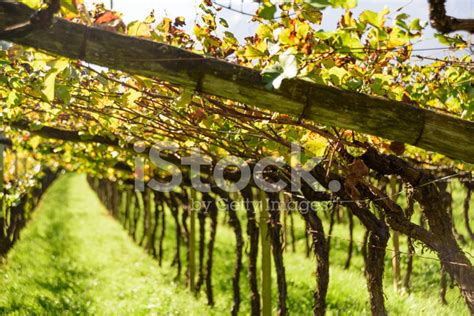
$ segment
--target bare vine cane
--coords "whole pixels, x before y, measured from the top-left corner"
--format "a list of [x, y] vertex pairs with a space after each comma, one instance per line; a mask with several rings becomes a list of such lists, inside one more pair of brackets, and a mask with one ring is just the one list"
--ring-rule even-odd
[[311, 104], [309, 98], [309, 92], [307, 92], [306, 95], [306, 101], [303, 108], [301, 113], [298, 117], [297, 123], [301, 123], [303, 119], [304, 119], [308, 112], [311, 106]]
[[[3, 129], [4, 128], [0, 129], [0, 195], [0, 229], [3, 229], [3, 224], [7, 215], [4, 212], [5, 205], [4, 200], [5, 200], [3, 196], [4, 194], [4, 152], [6, 148], [10, 148], [12, 147], [12, 143], [11, 139], [7, 138]], [[0, 231], [0, 235], [1, 237], [1, 233]]]

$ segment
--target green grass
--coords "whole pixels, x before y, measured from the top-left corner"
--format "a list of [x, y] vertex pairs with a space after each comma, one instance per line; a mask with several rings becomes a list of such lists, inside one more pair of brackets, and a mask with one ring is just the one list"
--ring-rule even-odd
[[131, 241], [126, 233], [116, 221], [109, 216], [87, 184], [84, 176], [66, 175], [56, 182], [47, 193], [29, 225], [23, 232], [22, 239], [9, 254], [6, 264], [0, 269], [0, 314], [28, 315], [35, 314], [75, 314], [122, 315], [169, 314], [187, 315], [207, 313], [208, 308], [201, 300], [196, 300], [182, 288], [171, 283], [170, 270], [158, 269], [156, 263]]
[[[220, 223], [217, 233], [213, 278], [216, 306], [212, 309], [206, 306], [204, 293], [193, 298], [182, 285], [173, 283], [176, 271], [170, 265], [174, 252], [174, 226], [171, 215], [167, 213], [167, 222], [164, 265], [161, 269], [146, 253], [132, 242], [118, 222], [110, 218], [81, 175], [67, 175], [60, 178], [47, 193], [32, 220], [23, 232], [22, 239], [9, 254], [7, 262], [0, 269], [0, 314], [79, 314], [116, 315], [173, 314], [191, 315], [228, 314], [232, 303], [231, 279], [234, 260], [234, 238], [231, 228], [224, 221], [223, 213], [218, 214]], [[387, 252], [385, 286], [386, 304], [390, 314], [399, 315], [469, 315], [456, 289], [448, 289], [449, 306], [443, 306], [439, 301], [439, 262], [432, 260], [415, 258], [412, 280], [413, 293], [409, 295], [394, 292], [392, 285], [390, 263], [390, 252]], [[363, 262], [356, 245], [351, 268], [347, 270], [343, 269], [347, 248], [347, 225], [341, 224], [335, 226], [333, 234], [340, 237], [332, 239], [330, 285], [327, 299], [329, 315], [357, 315], [369, 313], [368, 297], [363, 274]], [[310, 315], [312, 306], [312, 292], [315, 286], [314, 273], [316, 260], [304, 256], [303, 222], [295, 217], [297, 227], [297, 253], [285, 252], [285, 260], [289, 296], [287, 301], [291, 315]], [[249, 314], [249, 289], [247, 283], [246, 256], [241, 276], [242, 314]], [[462, 191], [455, 194], [455, 211], [460, 213]], [[363, 233], [360, 225], [356, 225], [355, 240], [361, 242]], [[276, 304], [276, 279], [272, 298]], [[404, 271], [406, 257], [402, 257], [402, 271]], [[245, 221], [241, 221], [245, 233]], [[182, 259], [185, 263], [183, 246]], [[463, 233], [461, 222], [458, 226]], [[426, 252], [424, 256], [434, 256]]]

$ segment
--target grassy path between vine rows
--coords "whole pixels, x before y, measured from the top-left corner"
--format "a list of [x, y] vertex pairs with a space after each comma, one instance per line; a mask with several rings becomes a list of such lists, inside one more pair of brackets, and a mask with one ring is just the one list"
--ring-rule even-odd
[[34, 314], [51, 315], [78, 314], [112, 315], [175, 314], [189, 315], [193, 314], [206, 313], [207, 308], [203, 302], [192, 298], [184, 289], [173, 285], [165, 269], [158, 269], [157, 264], [131, 241], [118, 222], [110, 217], [86, 182], [83, 175], [64, 175], [47, 192], [27, 228], [23, 231], [22, 239], [9, 254], [7, 261], [0, 269], [0, 314], [30, 315]]
[[[195, 299], [182, 285], [174, 284], [175, 268], [170, 267], [175, 247], [173, 222], [169, 221], [165, 241], [165, 255], [163, 267], [159, 268], [156, 262], [134, 243], [120, 224], [109, 215], [87, 183], [84, 175], [68, 174], [57, 180], [47, 192], [28, 225], [22, 232], [22, 237], [9, 254], [6, 262], [0, 264], [0, 315], [210, 315], [228, 315], [232, 302], [232, 274], [234, 259], [234, 238], [231, 228], [224, 224], [219, 226], [216, 243], [213, 278], [216, 306], [212, 309], [207, 307], [203, 293]], [[390, 253], [387, 253], [385, 286], [386, 304], [391, 315], [469, 315], [456, 289], [448, 289], [449, 305], [443, 306], [439, 301], [439, 266], [437, 261], [416, 259], [412, 285], [414, 293], [410, 295], [395, 293], [392, 286], [390, 263]], [[335, 225], [333, 234], [342, 237], [332, 241], [331, 254], [331, 274], [327, 299], [329, 315], [369, 315], [368, 295], [363, 274], [363, 263], [357, 246], [350, 271], [343, 269], [347, 248], [347, 226]], [[311, 315], [314, 280], [314, 257], [306, 258], [304, 254], [304, 223], [296, 216], [298, 252], [285, 252], [285, 264], [287, 271], [288, 295], [287, 303], [292, 315]], [[246, 275], [247, 259], [244, 255], [244, 266], [241, 273], [242, 315], [249, 315], [249, 291]], [[274, 279], [273, 293], [274, 313], [277, 299], [276, 283]], [[363, 232], [359, 227], [355, 232], [355, 240], [361, 240]], [[462, 202], [461, 197], [455, 196], [457, 210]], [[401, 268], [405, 269], [405, 260]]]

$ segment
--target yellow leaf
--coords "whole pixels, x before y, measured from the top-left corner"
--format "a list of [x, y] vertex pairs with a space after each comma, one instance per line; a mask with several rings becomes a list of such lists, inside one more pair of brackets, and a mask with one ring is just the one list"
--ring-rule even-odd
[[44, 87], [42, 90], [48, 101], [52, 101], [54, 100], [55, 86], [55, 81], [57, 73], [58, 72], [52, 72], [47, 75], [46, 76], [44, 82]]
[[313, 132], [309, 132], [301, 138], [301, 141], [305, 149], [312, 154], [317, 157], [322, 157], [328, 145], [327, 140], [323, 137]]

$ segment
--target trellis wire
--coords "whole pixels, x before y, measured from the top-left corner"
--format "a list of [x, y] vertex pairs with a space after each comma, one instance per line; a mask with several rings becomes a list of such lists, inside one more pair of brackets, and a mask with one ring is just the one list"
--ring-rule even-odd
[[[391, 252], [400, 254], [413, 257], [417, 257], [423, 259], [431, 260], [436, 261], [441, 263], [445, 263], [453, 265], [468, 267], [471, 267], [468, 265], [463, 263], [455, 262], [450, 261], [446, 262], [442, 260], [432, 257], [425, 256], [416, 254], [417, 253], [410, 253], [402, 251], [398, 251], [390, 248], [386, 248], [373, 245], [370, 246], [370, 247], [378, 249], [390, 251]], [[350, 240], [349, 239], [338, 236], [331, 234], [325, 234], [325, 236], [345, 241], [350, 242]], [[351, 241], [363, 246], [369, 246], [362, 242], [362, 241], [353, 240]], [[308, 232], [311, 232], [320, 233], [320, 232], [312, 230], [308, 230]], [[465, 251], [463, 252], [467, 254], [471, 257], [474, 257], [469, 253]]]

